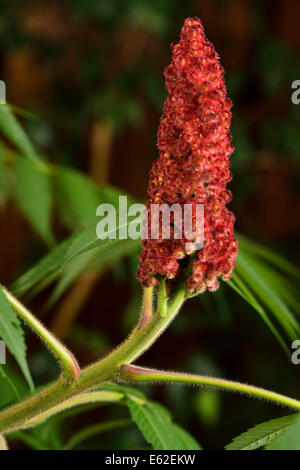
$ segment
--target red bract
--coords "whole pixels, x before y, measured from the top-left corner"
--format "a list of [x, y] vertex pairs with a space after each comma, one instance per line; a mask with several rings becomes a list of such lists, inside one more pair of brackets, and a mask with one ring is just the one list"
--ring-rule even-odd
[[159, 158], [154, 164], [150, 174], [148, 214], [149, 221], [152, 209], [151, 204], [193, 204], [204, 203], [204, 247], [192, 255], [186, 251], [186, 238], [176, 239], [171, 231], [171, 239], [144, 239], [137, 276], [144, 287], [156, 283], [156, 278], [161, 275], [171, 279], [177, 277], [188, 263], [185, 258], [189, 257], [192, 264], [185, 286], [190, 292], [210, 290], [214, 291], [219, 287], [218, 278], [229, 279], [234, 266], [237, 253], [237, 242], [233, 233], [234, 215], [225, 207], [232, 195], [226, 188], [226, 184], [230, 181], [229, 158], [233, 150], [230, 133], [231, 101], [227, 98], [224, 80], [224, 72], [213, 46], [205, 37], [201, 21], [196, 18], [187, 18], [183, 26], [179, 43], [174, 45], [172, 61], [165, 71], [166, 88], [169, 94], [165, 102], [158, 133]]

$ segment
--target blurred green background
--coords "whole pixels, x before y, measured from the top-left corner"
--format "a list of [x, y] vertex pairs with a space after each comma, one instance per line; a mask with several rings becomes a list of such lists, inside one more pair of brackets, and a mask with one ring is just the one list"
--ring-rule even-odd
[[[62, 164], [82, 171], [98, 184], [108, 183], [138, 199], [146, 200], [148, 175], [153, 161], [157, 158], [156, 135], [160, 115], [165, 97], [163, 70], [170, 60], [170, 44], [178, 39], [184, 18], [197, 15], [203, 22], [208, 38], [213, 42], [225, 69], [228, 93], [234, 103], [232, 129], [235, 151], [232, 157], [233, 182], [229, 185], [234, 195], [230, 206], [237, 216], [236, 229], [253, 239], [268, 245], [299, 265], [300, 199], [300, 136], [300, 107], [291, 103], [291, 82], [300, 78], [299, 0], [89, 0], [19, 1], [11, 0], [0, 3], [0, 78], [6, 82], [8, 102], [31, 113], [21, 116], [23, 125], [35, 146], [55, 164]], [[218, 293], [203, 295], [190, 301], [170, 329], [138, 363], [149, 366], [220, 376], [251, 383], [296, 397], [300, 384], [300, 368], [292, 365], [269, 330], [250, 306], [223, 284]], [[104, 354], [124, 338], [136, 320], [141, 302], [141, 290], [135, 278], [137, 255], [129, 256], [105, 269], [80, 277], [44, 315], [44, 320], [71, 348], [84, 365]], [[179, 423], [187, 429], [208, 449], [223, 447], [234, 436], [255, 424], [285, 414], [284, 410], [263, 402], [215, 391], [174, 386], [145, 387], [146, 394], [166, 405]], [[8, 189], [2, 188], [0, 199], [0, 278], [3, 285], [12, 282], [29, 266], [47, 252], [47, 245], [31, 228], [14, 201], [8, 200]], [[28, 335], [29, 362], [36, 384], [42, 384], [56, 377], [56, 364], [32, 335]], [[81, 448], [132, 448], [146, 445], [134, 426], [125, 431], [115, 431], [85, 442]], [[56, 431], [67, 434], [92, 421], [127, 415], [122, 408], [106, 407], [73, 418]], [[72, 223], [62, 224], [54, 213], [54, 231], [57, 239], [64, 239]], [[39, 311], [52, 291], [51, 286], [30, 303], [34, 311]], [[16, 441], [15, 448], [25, 448], [25, 444]], [[11, 360], [12, 374], [16, 374], [15, 365]]]

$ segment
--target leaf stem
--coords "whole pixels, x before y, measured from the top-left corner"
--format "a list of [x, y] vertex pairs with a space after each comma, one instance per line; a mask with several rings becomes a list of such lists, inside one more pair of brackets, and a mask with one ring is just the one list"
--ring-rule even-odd
[[6, 434], [25, 425], [31, 419], [73, 397], [96, 387], [102, 382], [116, 379], [120, 371], [122, 365], [131, 363], [144, 353], [158, 338], [176, 316], [185, 299], [185, 291], [183, 286], [179, 286], [169, 304], [167, 315], [163, 318], [157, 311], [153, 316], [150, 321], [141, 328], [135, 328], [129, 337], [118, 347], [101, 360], [93, 364], [82, 370], [79, 381], [67, 384], [61, 377], [55, 382], [43, 390], [24, 401], [0, 412], [0, 432]]
[[27, 308], [4, 287], [3, 286], [3, 291], [12, 306], [25, 323], [29, 325], [41, 339], [57, 359], [61, 365], [63, 376], [66, 381], [78, 381], [80, 374], [80, 368], [75, 358], [71, 352], [49, 331], [43, 325]]
[[75, 407], [89, 404], [94, 403], [108, 403], [121, 401], [124, 396], [123, 393], [112, 391], [97, 391], [93, 392], [90, 392], [75, 396], [53, 407], [38, 415], [26, 422], [26, 425], [17, 429], [26, 429], [30, 427], [33, 427], [42, 423], [49, 418], [68, 409]]
[[166, 288], [166, 282], [165, 278], [163, 278], [160, 283], [159, 289], [158, 292], [158, 309], [162, 317], [166, 315], [167, 313], [167, 308], [168, 300]]
[[144, 288], [143, 305], [140, 321], [139, 326], [139, 328], [143, 327], [152, 318], [153, 312], [153, 286], [148, 287]]
[[206, 376], [195, 375], [184, 373], [180, 373], [169, 371], [162, 371], [140, 367], [132, 365], [123, 365], [120, 376], [121, 380], [133, 382], [132, 381], [143, 383], [148, 382], [167, 383], [178, 383], [210, 386], [227, 391], [237, 392], [248, 395], [252, 397], [261, 398], [300, 411], [300, 401], [275, 392], [254, 386], [233, 381]]

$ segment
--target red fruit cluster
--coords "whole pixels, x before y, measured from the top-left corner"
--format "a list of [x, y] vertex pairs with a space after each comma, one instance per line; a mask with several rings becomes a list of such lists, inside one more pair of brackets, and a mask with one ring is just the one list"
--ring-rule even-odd
[[187, 256], [190, 262], [189, 273], [185, 287], [191, 292], [203, 292], [207, 289], [214, 291], [219, 287], [219, 278], [229, 279], [234, 266], [238, 247], [233, 231], [234, 215], [225, 207], [232, 195], [225, 187], [231, 179], [229, 168], [229, 158], [233, 150], [230, 133], [231, 101], [227, 98], [224, 80], [224, 72], [213, 46], [205, 37], [201, 21], [197, 18], [187, 18], [181, 31], [180, 42], [173, 46], [172, 62], [164, 71], [168, 96], [165, 102], [158, 133], [159, 158], [154, 164], [150, 174], [148, 216], [149, 221], [153, 204], [193, 204], [204, 203], [204, 246], [193, 254], [186, 251], [186, 240], [183, 236], [180, 240], [175, 239], [173, 230], [171, 239], [144, 239], [137, 276], [144, 287], [154, 284], [159, 275], [172, 279], [178, 276], [187, 265]]

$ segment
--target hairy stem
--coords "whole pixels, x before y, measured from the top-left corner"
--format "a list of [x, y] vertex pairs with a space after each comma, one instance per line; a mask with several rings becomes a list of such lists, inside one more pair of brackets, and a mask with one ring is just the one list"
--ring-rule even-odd
[[24, 305], [9, 292], [6, 288], [2, 287], [4, 293], [12, 306], [25, 323], [29, 325], [42, 340], [58, 360], [61, 365], [63, 377], [66, 381], [78, 381], [80, 374], [80, 368], [75, 358], [71, 352], [49, 331], [43, 325]]
[[195, 375], [184, 373], [180, 373], [168, 371], [162, 371], [134, 366], [135, 365], [123, 365], [120, 377], [122, 380], [149, 383], [149, 382], [164, 383], [168, 382], [199, 385], [203, 385], [213, 387], [227, 391], [237, 392], [248, 395], [252, 397], [261, 398], [300, 411], [300, 401], [283, 395], [278, 393], [254, 386], [233, 381], [206, 376]]
[[153, 287], [152, 286], [144, 288], [143, 306], [139, 325], [139, 328], [143, 327], [152, 318], [153, 312]]
[[166, 280], [162, 278], [158, 292], [158, 308], [161, 315], [161, 316], [165, 316], [167, 313], [167, 304], [168, 300], [166, 288]]
[[116, 349], [99, 361], [82, 370], [79, 380], [77, 382], [67, 383], [61, 378], [54, 383], [43, 390], [24, 401], [5, 410], [0, 413], [0, 432], [7, 433], [15, 429], [19, 428], [31, 419], [70, 398], [97, 387], [101, 382], [115, 379], [119, 373], [122, 365], [130, 363], [135, 360], [141, 355], [153, 344], [174, 318], [183, 303], [185, 299], [185, 291], [183, 287], [179, 287], [170, 302], [167, 315], [163, 317], [157, 311], [153, 316], [150, 321], [140, 328], [135, 328], [129, 337]]
[[26, 429], [30, 427], [33, 427], [42, 423], [51, 417], [68, 409], [78, 406], [94, 403], [108, 403], [117, 402], [124, 398], [124, 394], [119, 392], [109, 391], [94, 391], [75, 396], [43, 412], [27, 421], [25, 425], [17, 429]]

